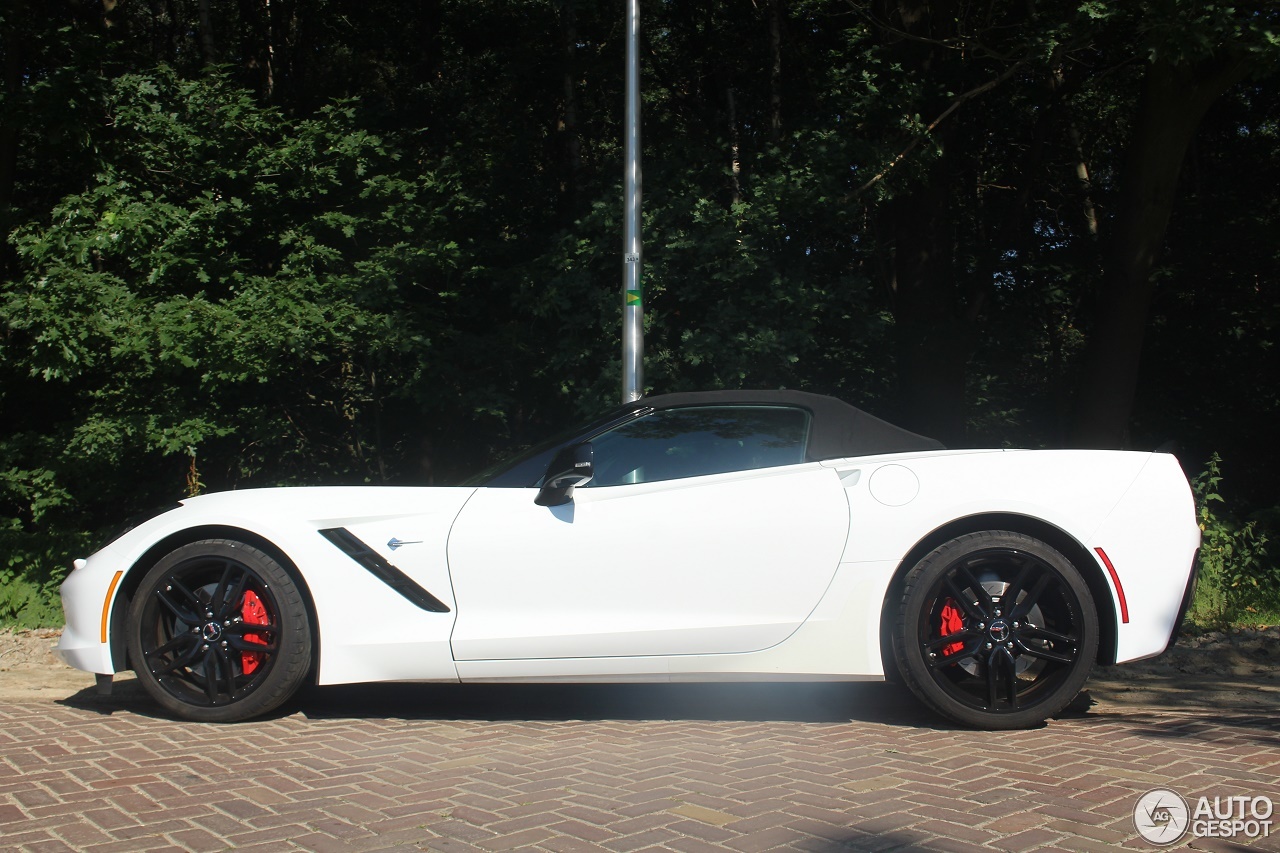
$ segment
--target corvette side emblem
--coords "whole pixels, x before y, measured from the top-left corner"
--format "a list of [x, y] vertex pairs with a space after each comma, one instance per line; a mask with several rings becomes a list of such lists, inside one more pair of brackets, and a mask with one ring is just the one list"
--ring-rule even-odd
[[401, 546], [413, 544], [421, 544], [421, 540], [409, 541], [404, 541], [394, 537], [387, 542], [387, 546], [394, 551], [401, 547]]

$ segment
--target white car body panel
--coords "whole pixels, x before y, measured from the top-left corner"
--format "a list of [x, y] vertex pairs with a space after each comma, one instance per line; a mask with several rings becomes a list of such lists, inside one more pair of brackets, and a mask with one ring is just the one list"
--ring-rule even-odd
[[[90, 559], [95, 565], [73, 572], [62, 592], [69, 626], [57, 648], [69, 664], [102, 674], [114, 672], [108, 647], [97, 639], [103, 599], [110, 584], [110, 568], [134, 565], [155, 543], [191, 527], [222, 527], [248, 531], [274, 544], [301, 568], [312, 599], [322, 651], [317, 680], [322, 684], [388, 680], [458, 680], [448, 642], [456, 612], [444, 554], [449, 528], [474, 488], [335, 487], [331, 488], [245, 490], [199, 496], [129, 532]], [[321, 529], [345, 526], [451, 608], [446, 614], [421, 610], [380, 581], [316, 532]], [[392, 537], [414, 542], [393, 553], [386, 543]], [[81, 595], [81, 582], [94, 578]]]
[[[555, 509], [533, 505], [536, 489], [371, 487], [251, 490], [202, 496], [141, 525], [90, 557], [63, 585], [67, 624], [57, 651], [73, 666], [103, 675], [116, 671], [109, 644], [101, 640], [102, 613], [127, 606], [119, 590], [107, 601], [116, 572], [128, 573], [157, 544], [194, 526], [244, 530], [270, 542], [299, 569], [314, 605], [320, 684], [366, 681], [844, 679], [882, 676], [880, 633], [885, 592], [910, 549], [938, 528], [971, 515], [1004, 513], [1038, 519], [1073, 537], [1089, 553], [1105, 549], [1125, 590], [1129, 621], [1115, 624], [1119, 662], [1158, 654], [1170, 640], [1199, 538], [1190, 491], [1174, 457], [1156, 454], [1076, 451], [943, 451], [854, 458], [638, 485], [577, 489], [572, 503]], [[443, 614], [415, 606], [318, 534], [328, 527], [344, 527], [450, 608]], [[1108, 578], [1113, 608], [1120, 613], [1119, 591]], [[386, 544], [394, 537], [408, 544], [393, 550]]]
[[693, 655], [750, 652], [776, 645], [794, 632], [819, 602], [837, 568], [849, 525], [849, 509], [836, 475], [816, 463], [642, 484], [577, 489], [572, 502], [558, 507], [537, 507], [523, 489], [481, 489], [462, 512], [450, 539], [449, 556], [460, 612], [452, 640], [456, 659], [463, 660]]
[[[991, 513], [1007, 513], [1045, 520], [1083, 542], [1090, 538], [1152, 454], [1086, 451], [987, 451], [829, 461], [822, 463], [839, 471], [846, 482], [853, 521], [843, 560], [848, 561], [899, 559], [921, 538], [922, 527], [926, 533], [958, 518]], [[877, 499], [875, 486], [885, 469], [913, 472], [919, 485], [915, 498], [894, 506]]]
[[[1196, 523], [1194, 501], [1176, 458], [1165, 454], [1152, 454], [1138, 477], [1085, 545], [1095, 554], [1094, 548], [1103, 548], [1113, 564], [1126, 593], [1128, 621], [1119, 624], [1117, 662], [1123, 663], [1162, 654], [1170, 638], [1163, 626], [1175, 624], [1179, 617], [1187, 571], [1200, 545], [1200, 531]], [[1152, 518], [1184, 519], [1184, 523], [1153, 526]]]
[[458, 661], [458, 672], [463, 681], [497, 682], [508, 681], [671, 682], [714, 681], [836, 681], [881, 680], [884, 674], [879, 651], [879, 600], [864, 592], [869, 588], [885, 589], [897, 565], [895, 561], [881, 564], [842, 564], [818, 606], [792, 635], [774, 647], [751, 653], [618, 658]]
[[70, 667], [105, 676], [116, 672], [108, 639], [100, 634], [104, 608], [109, 613], [114, 599], [113, 581], [118, 570], [122, 574], [128, 565], [110, 545], [92, 555], [69, 574], [61, 587], [61, 596], [64, 610], [65, 625], [55, 651]]
[[[1041, 520], [1070, 535], [1101, 563], [1094, 549], [1102, 546], [1112, 559], [1128, 595], [1129, 622], [1118, 624], [1117, 663], [1158, 655], [1167, 646], [1185, 589], [1187, 573], [1199, 544], [1192, 495], [1175, 457], [1164, 454], [1108, 451], [1063, 450], [1059, 451], [962, 451], [829, 461], [823, 462], [841, 473], [850, 502], [852, 526], [842, 563], [897, 562], [926, 534], [956, 519], [999, 512]], [[874, 487], [877, 473], [887, 468], [909, 470], [917, 476], [919, 492], [910, 500], [894, 506], [877, 499]], [[1121, 613], [1118, 589], [1107, 583], [1115, 613]], [[866, 615], [878, 620], [879, 606]], [[1136, 602], [1132, 591], [1142, 591]]]

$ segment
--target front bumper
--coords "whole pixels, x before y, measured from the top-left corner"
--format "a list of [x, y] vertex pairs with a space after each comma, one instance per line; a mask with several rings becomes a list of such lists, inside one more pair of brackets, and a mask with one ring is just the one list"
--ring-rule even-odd
[[66, 625], [54, 651], [69, 665], [75, 668], [98, 674], [111, 674], [115, 672], [108, 636], [107, 626], [122, 571], [115, 569], [115, 560], [104, 552], [99, 552], [69, 574], [60, 590]]

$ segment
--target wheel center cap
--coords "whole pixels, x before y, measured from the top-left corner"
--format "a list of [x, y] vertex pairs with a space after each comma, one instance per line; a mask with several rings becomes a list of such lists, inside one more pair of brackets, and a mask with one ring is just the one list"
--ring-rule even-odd
[[997, 619], [990, 624], [988, 628], [988, 633], [991, 639], [998, 643], [1003, 642], [1009, 637], [1011, 632], [1009, 624], [1004, 619]]
[[222, 626], [215, 622], [207, 622], [202, 629], [202, 637], [207, 642], [216, 642], [222, 636]]

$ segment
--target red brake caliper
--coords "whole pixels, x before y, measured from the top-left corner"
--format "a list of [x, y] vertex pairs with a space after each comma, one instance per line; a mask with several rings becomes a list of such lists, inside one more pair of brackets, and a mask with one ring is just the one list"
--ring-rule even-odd
[[[947, 597], [940, 612], [939, 637], [945, 637], [963, 630], [964, 626], [963, 614], [953, 599]], [[950, 655], [963, 649], [964, 645], [961, 641], [946, 645], [941, 651], [944, 656]]]
[[[241, 610], [241, 615], [245, 623], [251, 625], [269, 626], [270, 622], [266, 609], [261, 600], [254, 591], [250, 590], [245, 593]], [[244, 651], [242, 655], [242, 668], [245, 675], [250, 675], [255, 672], [265, 659], [265, 653]], [[267, 640], [264, 635], [256, 633], [245, 633], [244, 638], [245, 642], [263, 645], [267, 645]]]

